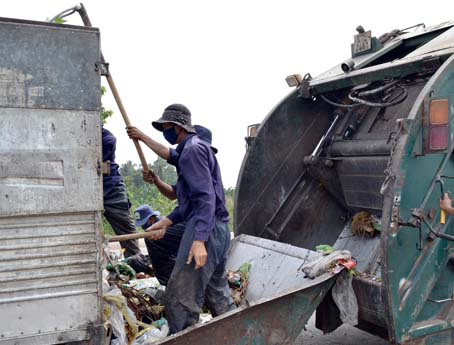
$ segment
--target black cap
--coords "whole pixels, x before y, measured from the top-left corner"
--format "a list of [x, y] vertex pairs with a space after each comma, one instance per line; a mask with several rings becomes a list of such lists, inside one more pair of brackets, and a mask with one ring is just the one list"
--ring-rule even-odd
[[184, 128], [187, 132], [192, 133], [196, 133], [194, 128], [191, 124], [191, 114], [188, 108], [181, 104], [172, 104], [165, 109], [163, 114], [161, 118], [156, 121], [152, 122], [153, 127], [162, 132], [164, 130], [163, 123], [172, 123]]

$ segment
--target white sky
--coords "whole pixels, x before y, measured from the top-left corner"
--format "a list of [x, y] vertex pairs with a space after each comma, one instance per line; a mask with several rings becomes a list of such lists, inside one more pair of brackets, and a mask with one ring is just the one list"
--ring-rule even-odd
[[[246, 127], [250, 124], [261, 122], [270, 110], [290, 91], [285, 82], [285, 77], [290, 74], [310, 72], [314, 77], [350, 56], [350, 46], [357, 25], [362, 25], [376, 36], [396, 28], [404, 28], [421, 22], [432, 25], [453, 19], [454, 2], [448, 1], [308, 1], [298, 0], [263, 1], [168, 0], [154, 1], [85, 0], [84, 2], [93, 25], [100, 28], [102, 49], [132, 123], [162, 143], [166, 143], [161, 134], [152, 128], [151, 121], [158, 118], [166, 106], [172, 103], [183, 103], [191, 110], [194, 124], [202, 124], [213, 131], [213, 144], [220, 150], [217, 156], [220, 163], [225, 187], [234, 187], [245, 151]], [[36, 20], [44, 20], [77, 3], [73, 0], [17, 0], [3, 1], [0, 16]], [[107, 108], [114, 110], [115, 114], [105, 126], [117, 136], [117, 161], [122, 163], [128, 160], [139, 162], [134, 146], [125, 133], [123, 121], [110, 93], [103, 101]], [[147, 161], [152, 162], [157, 157], [144, 146]], [[73, 15], [67, 23], [80, 25], [79, 16]]]

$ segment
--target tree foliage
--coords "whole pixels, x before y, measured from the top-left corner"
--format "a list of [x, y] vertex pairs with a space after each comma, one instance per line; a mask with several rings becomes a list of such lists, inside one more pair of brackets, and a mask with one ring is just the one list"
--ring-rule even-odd
[[[103, 106], [105, 105], [101, 105], [101, 113], [100, 111], [101, 123], [104, 125], [106, 122], [108, 117], [112, 116], [113, 115], [113, 111], [112, 110], [108, 110]], [[101, 88], [101, 98], [106, 93], [106, 89], [103, 85]]]

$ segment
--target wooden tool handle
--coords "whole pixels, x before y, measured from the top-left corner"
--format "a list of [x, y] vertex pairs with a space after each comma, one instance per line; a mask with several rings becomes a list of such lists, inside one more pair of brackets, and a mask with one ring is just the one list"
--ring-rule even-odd
[[[122, 102], [114, 82], [112, 77], [109, 72], [109, 75], [106, 77], [111, 90], [126, 125], [127, 126], [131, 126], [131, 123]], [[142, 149], [138, 140], [133, 140], [135, 146], [139, 156], [142, 165], [142, 169], [146, 172], [149, 170], [148, 165], [144, 156]]]
[[136, 239], [144, 238], [150, 236], [150, 232], [143, 232], [141, 233], [137, 233], [124, 235], [120, 235], [107, 237], [108, 242], [119, 242]]
[[[122, 116], [127, 127], [131, 125], [129, 118], [124, 107], [110, 72], [106, 76], [108, 83], [113, 95]], [[149, 170], [148, 165], [145, 158], [139, 142], [137, 140], [133, 140], [135, 146], [139, 156], [142, 165], [142, 169], [147, 172]], [[92, 25], [87, 12], [83, 4], [79, 4], [82, 5], [78, 11], [81, 17], [83, 22], [86, 27], [92, 27]], [[105, 59], [101, 51], [101, 62], [105, 64]]]

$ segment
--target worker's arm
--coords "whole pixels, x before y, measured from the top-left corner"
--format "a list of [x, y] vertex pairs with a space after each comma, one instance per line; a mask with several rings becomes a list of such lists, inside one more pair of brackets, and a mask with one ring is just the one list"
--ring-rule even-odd
[[159, 156], [165, 160], [169, 160], [170, 156], [170, 149], [167, 147], [154, 140], [145, 134], [137, 128], [133, 126], [129, 126], [126, 128], [129, 137], [133, 140], [139, 140], [143, 142], [154, 152]]
[[175, 200], [177, 196], [175, 191], [173, 187], [170, 185], [161, 180], [154, 172], [150, 170], [150, 171], [146, 172], [144, 171], [142, 172], [144, 180], [145, 181], [149, 183], [155, 184], [160, 193], [164, 195], [166, 197], [171, 200]]
[[449, 197], [448, 193], [445, 193], [443, 199], [440, 199], [440, 208], [450, 215], [454, 215], [454, 209], [452, 206], [452, 201]]

